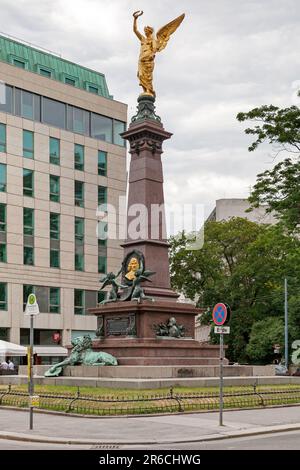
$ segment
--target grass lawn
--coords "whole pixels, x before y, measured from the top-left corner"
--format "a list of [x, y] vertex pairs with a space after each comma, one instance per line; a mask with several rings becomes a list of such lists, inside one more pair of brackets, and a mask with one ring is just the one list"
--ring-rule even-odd
[[[121, 388], [93, 387], [79, 387], [80, 393], [81, 396], [110, 397], [129, 397], [161, 395], [170, 394], [170, 388], [141, 389], [141, 390]], [[74, 395], [77, 393], [78, 387], [76, 386], [52, 385], [35, 385], [35, 392], [38, 393], [70, 394]], [[194, 387], [175, 386], [172, 387], [174, 395], [175, 394], [219, 393], [219, 387]], [[287, 384], [285, 385], [258, 385], [256, 388], [258, 392], [263, 391], [285, 391], [300, 390], [300, 385], [294, 384]], [[225, 386], [223, 391], [230, 393], [237, 392], [253, 392], [253, 385], [247, 386]], [[21, 390], [26, 392], [28, 388], [27, 385], [11, 385], [12, 390]], [[7, 386], [0, 385], [0, 394], [2, 390], [7, 390]]]
[[[217, 410], [219, 405], [219, 387], [180, 387], [146, 390], [116, 389], [89, 387], [83, 387], [52, 385], [35, 385], [35, 394], [40, 396], [40, 408], [72, 413], [105, 415], [140, 414], [184, 411]], [[258, 387], [246, 386], [224, 387], [224, 408], [254, 408], [268, 406], [300, 403], [300, 385], [263, 385]], [[7, 394], [8, 386], [0, 386], [0, 405], [6, 405], [24, 407], [28, 407], [27, 385], [11, 386], [11, 391]]]

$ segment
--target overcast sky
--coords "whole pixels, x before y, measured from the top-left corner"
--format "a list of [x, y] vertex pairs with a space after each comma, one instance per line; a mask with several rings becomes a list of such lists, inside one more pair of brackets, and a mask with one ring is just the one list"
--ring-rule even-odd
[[135, 114], [136, 98], [141, 91], [136, 78], [136, 73], [139, 48], [138, 40], [132, 31], [132, 12], [141, 9], [145, 12], [139, 19], [140, 30], [146, 25], [152, 25], [156, 30], [182, 13], [187, 13], [184, 22], [172, 37], [166, 49], [156, 56], [154, 84], [157, 95], [157, 112], [161, 117], [166, 129], [175, 135], [164, 145], [165, 196], [167, 202], [203, 203], [207, 214], [213, 208], [216, 198], [247, 197], [250, 187], [254, 185], [256, 173], [273, 166], [272, 149], [266, 146], [253, 153], [246, 151], [251, 139], [242, 132], [245, 126], [236, 121], [236, 113], [264, 104], [287, 106], [300, 103], [296, 96], [296, 87], [300, 82], [299, 36], [300, 0], [65, 0], [0, 0], [1, 14], [1, 31], [59, 53], [65, 58], [105, 73], [110, 93], [118, 100], [129, 104], [128, 118]]

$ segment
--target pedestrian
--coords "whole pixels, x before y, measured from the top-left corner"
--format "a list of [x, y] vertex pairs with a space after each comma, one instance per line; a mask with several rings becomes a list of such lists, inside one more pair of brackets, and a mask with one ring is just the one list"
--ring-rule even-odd
[[9, 367], [8, 364], [5, 359], [4, 359], [2, 363], [1, 364], [0, 368], [3, 370], [8, 370]]

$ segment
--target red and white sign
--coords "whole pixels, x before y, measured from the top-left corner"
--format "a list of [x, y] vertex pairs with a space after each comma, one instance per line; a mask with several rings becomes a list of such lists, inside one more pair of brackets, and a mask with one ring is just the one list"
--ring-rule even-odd
[[55, 333], [54, 334], [53, 332], [52, 337], [53, 342], [59, 343], [61, 338], [61, 336], [59, 332]]
[[223, 303], [219, 303], [217, 304], [216, 304], [213, 310], [213, 315], [212, 313], [213, 320], [216, 326], [221, 326], [226, 322], [227, 318], [227, 308], [225, 304]]

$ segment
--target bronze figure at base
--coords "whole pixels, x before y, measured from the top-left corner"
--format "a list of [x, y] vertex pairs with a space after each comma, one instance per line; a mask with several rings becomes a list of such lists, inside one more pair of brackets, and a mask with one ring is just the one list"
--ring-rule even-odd
[[59, 363], [55, 364], [48, 369], [45, 373], [45, 377], [55, 377], [59, 376], [63, 372], [63, 368], [67, 366], [81, 365], [98, 366], [108, 365], [111, 366], [117, 365], [118, 363], [117, 359], [110, 354], [106, 352], [97, 352], [92, 350], [92, 341], [89, 335], [78, 337], [72, 340], [72, 348], [69, 355], [66, 359]]

